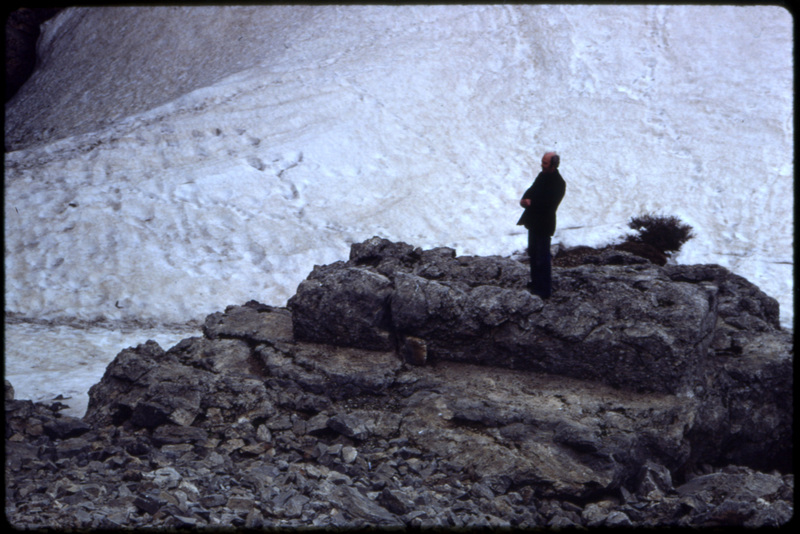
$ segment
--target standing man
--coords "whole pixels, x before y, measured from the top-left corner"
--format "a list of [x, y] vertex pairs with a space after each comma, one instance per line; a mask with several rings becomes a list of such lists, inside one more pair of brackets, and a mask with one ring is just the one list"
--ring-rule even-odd
[[556, 228], [556, 211], [565, 193], [566, 184], [558, 171], [560, 156], [554, 152], [547, 152], [543, 157], [541, 163], [542, 170], [522, 197], [520, 204], [525, 210], [517, 224], [525, 226], [528, 230], [528, 254], [530, 259], [531, 281], [527, 286], [530, 291], [545, 300], [551, 296], [551, 255], [550, 250], [551, 238]]

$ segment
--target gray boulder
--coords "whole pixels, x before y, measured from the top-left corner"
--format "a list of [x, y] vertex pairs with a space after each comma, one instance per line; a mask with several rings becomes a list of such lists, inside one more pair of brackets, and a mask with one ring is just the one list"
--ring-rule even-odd
[[[394, 347], [389, 330], [389, 313], [387, 302], [392, 289], [390, 280], [379, 273], [367, 269], [348, 267], [318, 273], [316, 269], [301, 285], [297, 291], [303, 295], [303, 309], [307, 311], [294, 322], [295, 335], [304, 340], [378, 350], [389, 350]], [[330, 320], [331, 315], [338, 317], [334, 322]]]
[[253, 373], [258, 362], [252, 358], [250, 348], [245, 341], [237, 339], [188, 338], [166, 352], [154, 341], [123, 350], [108, 367], [101, 382], [89, 389], [90, 402], [84, 420], [93, 425], [119, 425], [128, 423], [136, 427], [154, 429], [164, 424], [191, 426], [201, 414], [205, 419], [211, 409], [219, 413], [224, 421], [234, 421], [245, 413], [250, 417], [264, 417], [274, 414], [274, 408], [265, 388], [263, 380]]
[[457, 257], [452, 249], [440, 248], [426, 251], [376, 238], [353, 246], [349, 261], [316, 268], [288, 303], [293, 315], [295, 337], [300, 340], [383, 350], [399, 349], [410, 336], [423, 342], [427, 361], [448, 360], [528, 370], [597, 381], [625, 389], [672, 393], [692, 391], [708, 366], [709, 348], [728, 351], [747, 342], [740, 329], [747, 323], [762, 332], [777, 330], [777, 304], [750, 284], [719, 267], [658, 266], [648, 263], [582, 266], [554, 270], [555, 295], [546, 302], [524, 290], [528, 268], [513, 259], [494, 257]]

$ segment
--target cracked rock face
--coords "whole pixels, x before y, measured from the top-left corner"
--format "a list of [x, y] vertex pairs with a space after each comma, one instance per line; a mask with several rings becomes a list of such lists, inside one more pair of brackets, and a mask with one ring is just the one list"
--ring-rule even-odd
[[[554, 296], [546, 302], [524, 290], [529, 268], [510, 258], [457, 256], [451, 248], [425, 250], [375, 237], [352, 247], [349, 260], [315, 268], [290, 301], [295, 339], [357, 347], [373, 346], [374, 339], [382, 339], [382, 350], [393, 348], [407, 363], [460, 362], [575, 378], [634, 392], [670, 394], [697, 400], [699, 417], [690, 430], [696, 441], [692, 452], [696, 459], [722, 451], [731, 461], [790, 469], [792, 425], [792, 335], [780, 329], [778, 303], [743, 278], [715, 265], [656, 265], [622, 250], [604, 251], [571, 268], [553, 268]], [[379, 291], [374, 292], [367, 311], [358, 296], [369, 292], [379, 278]], [[330, 305], [318, 306], [320, 293]], [[776, 437], [765, 442], [764, 434]]]
[[[427, 361], [448, 360], [549, 373], [596, 381], [625, 389], [670, 393], [688, 392], [696, 387], [696, 380], [710, 364], [708, 347], [742, 346], [733, 329], [747, 320], [763, 331], [778, 329], [776, 302], [751, 285], [729, 297], [735, 276], [721, 268], [707, 265], [705, 269], [680, 266], [661, 267], [648, 263], [613, 265], [588, 265], [554, 270], [554, 296], [546, 302], [524, 290], [528, 268], [509, 258], [457, 257], [452, 249], [441, 248], [425, 251], [375, 237], [352, 248], [349, 261], [315, 268], [288, 304], [293, 313], [295, 337], [302, 340], [385, 350], [401, 345], [408, 336], [424, 341]], [[746, 315], [729, 311], [737, 298], [750, 303]], [[725, 296], [720, 312], [720, 290]]]
[[[717, 266], [587, 265], [555, 270], [556, 295], [546, 303], [524, 291], [528, 267], [506, 258], [459, 258], [449, 249], [425, 250], [377, 239], [354, 245], [349, 261], [315, 268], [286, 309], [250, 302], [208, 316], [202, 337], [188, 338], [166, 351], [152, 341], [121, 352], [90, 392], [90, 406], [82, 422], [25, 401], [7, 401], [7, 509], [16, 525], [121, 526], [442, 526], [640, 526], [780, 525], [792, 516], [791, 434], [792, 422], [791, 338], [779, 329], [772, 301], [747, 282]], [[92, 509], [78, 507], [91, 496]]]

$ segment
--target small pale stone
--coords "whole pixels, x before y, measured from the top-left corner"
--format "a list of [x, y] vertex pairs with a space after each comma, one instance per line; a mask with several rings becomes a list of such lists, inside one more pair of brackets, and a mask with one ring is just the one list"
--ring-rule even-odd
[[358, 455], [357, 449], [351, 446], [344, 446], [341, 451], [343, 461], [346, 463], [351, 464], [355, 461]]

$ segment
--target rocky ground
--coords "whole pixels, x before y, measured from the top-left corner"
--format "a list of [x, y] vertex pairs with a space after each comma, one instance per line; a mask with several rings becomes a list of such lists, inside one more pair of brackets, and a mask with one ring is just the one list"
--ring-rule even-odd
[[[716, 266], [656, 266], [624, 251], [603, 251], [576, 266], [555, 269], [556, 296], [545, 302], [524, 292], [526, 266], [507, 258], [458, 258], [446, 248], [427, 251], [375, 239], [354, 246], [349, 261], [316, 268], [285, 309], [251, 302], [208, 316], [202, 337], [190, 338], [165, 351], [152, 341], [121, 352], [90, 392], [90, 406], [83, 420], [61, 415], [58, 408], [16, 399], [6, 384], [6, 517], [15, 528], [261, 527], [413, 527], [776, 526], [788, 524], [793, 514], [791, 337], [778, 326], [775, 302], [746, 281]], [[585, 363], [587, 351], [593, 350], [599, 366], [593, 377]], [[602, 288], [614, 287], [618, 301]]]

